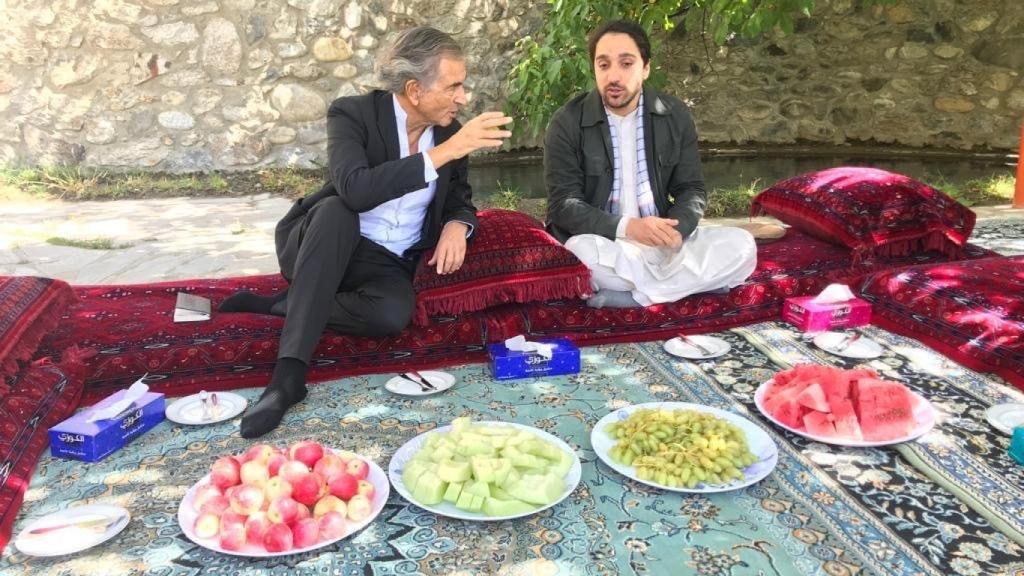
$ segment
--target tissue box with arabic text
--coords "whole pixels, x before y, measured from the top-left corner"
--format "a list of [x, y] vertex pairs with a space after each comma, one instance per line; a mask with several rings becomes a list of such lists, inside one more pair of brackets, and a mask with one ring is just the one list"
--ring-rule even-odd
[[494, 376], [497, 380], [578, 373], [580, 369], [580, 351], [571, 341], [565, 338], [560, 338], [549, 340], [537, 340], [552, 345], [552, 357], [547, 359], [535, 352], [531, 351], [527, 352], [508, 349], [504, 343], [490, 344], [488, 348], [491, 357]]
[[854, 298], [843, 302], [831, 303], [817, 303], [813, 301], [816, 296], [786, 298], [783, 305], [782, 319], [796, 326], [804, 332], [821, 332], [831, 330], [849, 328], [865, 325], [870, 322], [871, 314], [871, 304], [859, 298]]
[[121, 390], [109, 396], [93, 406], [79, 412], [48, 430], [52, 455], [63, 458], [93, 462], [101, 460], [133, 440], [165, 419], [165, 407], [164, 394], [151, 392], [146, 393], [129, 407], [113, 418], [88, 422], [89, 415], [94, 411], [111, 405], [124, 396], [127, 390]]

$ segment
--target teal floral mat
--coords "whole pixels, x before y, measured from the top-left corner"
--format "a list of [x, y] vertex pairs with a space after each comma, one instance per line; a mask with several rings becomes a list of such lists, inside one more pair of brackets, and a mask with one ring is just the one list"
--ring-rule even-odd
[[[718, 334], [730, 342], [732, 351], [715, 362], [695, 364], [666, 355], [659, 342], [584, 348], [581, 374], [497, 383], [482, 364], [453, 368], [457, 386], [441, 395], [424, 398], [399, 397], [384, 390], [387, 374], [353, 378], [313, 386], [306, 401], [288, 414], [282, 426], [263, 440], [280, 446], [306, 437], [366, 454], [382, 466], [405, 440], [461, 415], [531, 424], [563, 438], [578, 451], [583, 463], [583, 482], [567, 500], [544, 512], [516, 521], [476, 523], [437, 517], [392, 494], [380, 517], [361, 533], [319, 551], [269, 560], [246, 560], [211, 552], [188, 541], [177, 524], [176, 513], [182, 496], [220, 454], [242, 452], [253, 443], [237, 436], [237, 421], [208, 427], [182, 427], [167, 421], [100, 463], [88, 464], [42, 457], [14, 533], [44, 514], [76, 504], [111, 502], [125, 506], [134, 514], [128, 528], [114, 539], [77, 555], [50, 559], [27, 558], [8, 545], [0, 562], [3, 575], [128, 574], [179, 575], [207, 574], [478, 575], [798, 575], [1024, 575], [1024, 469], [1006, 456], [1009, 438], [989, 428], [982, 413], [990, 404], [1024, 400], [1024, 395], [994, 378], [978, 375], [950, 362], [912, 340], [869, 327], [863, 332], [883, 345], [885, 355], [866, 364], [926, 395], [941, 414], [937, 428], [917, 442], [882, 449], [848, 449], [816, 443], [772, 427], [753, 408], [754, 389], [780, 368], [805, 360], [847, 367], [855, 365], [819, 351], [784, 323], [765, 323]], [[652, 401], [696, 402], [736, 411], [764, 427], [780, 446], [779, 466], [767, 479], [746, 489], [707, 496], [662, 492], [628, 480], [596, 460], [588, 439], [593, 424], [609, 411], [629, 404]], [[251, 400], [260, 391], [240, 391]]]

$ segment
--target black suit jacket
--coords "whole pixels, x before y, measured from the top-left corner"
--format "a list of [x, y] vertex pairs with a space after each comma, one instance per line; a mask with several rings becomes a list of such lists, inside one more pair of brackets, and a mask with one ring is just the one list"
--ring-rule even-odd
[[[393, 97], [390, 92], [377, 90], [365, 95], [339, 98], [331, 104], [327, 117], [329, 180], [320, 191], [302, 202], [311, 206], [322, 197], [338, 195], [346, 206], [357, 213], [366, 212], [381, 204], [426, 187], [423, 155], [418, 153], [399, 159], [400, 152]], [[420, 241], [407, 251], [406, 255], [412, 256], [435, 246], [444, 224], [455, 219], [477, 227], [476, 209], [471, 202], [471, 188], [468, 182], [468, 158], [464, 157], [439, 168], [435, 195], [427, 211]], [[454, 120], [450, 126], [434, 126], [434, 146], [442, 143], [459, 130], [460, 124]]]

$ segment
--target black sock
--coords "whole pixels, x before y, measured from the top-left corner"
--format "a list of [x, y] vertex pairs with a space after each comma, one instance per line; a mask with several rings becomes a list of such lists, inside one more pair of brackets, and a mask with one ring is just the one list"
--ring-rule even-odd
[[253, 438], [264, 435], [276, 428], [289, 408], [304, 399], [308, 393], [305, 384], [308, 365], [298, 359], [286, 357], [278, 360], [269, 383], [258, 401], [247, 409], [240, 425], [240, 433], [243, 438]]
[[239, 291], [225, 299], [218, 307], [218, 311], [223, 312], [245, 312], [263, 314], [272, 314], [271, 310], [274, 304], [285, 299], [288, 291], [285, 290], [271, 296], [260, 296], [247, 291]]

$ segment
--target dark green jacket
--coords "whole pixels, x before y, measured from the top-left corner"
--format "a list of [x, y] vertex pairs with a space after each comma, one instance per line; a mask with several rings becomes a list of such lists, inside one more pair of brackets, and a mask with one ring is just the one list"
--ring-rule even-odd
[[[565, 242], [569, 236], [590, 233], [614, 239], [620, 216], [605, 212], [612, 185], [613, 167], [611, 139], [605, 110], [598, 92], [594, 90], [574, 98], [556, 113], [547, 128], [544, 152], [545, 182], [548, 194], [547, 230], [561, 242]], [[695, 229], [705, 210], [707, 199], [701, 172], [696, 130], [687, 106], [676, 98], [648, 88], [644, 90], [644, 131], [647, 162], [653, 194], [660, 216], [678, 219], [678, 230], [685, 239]]]

